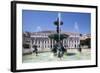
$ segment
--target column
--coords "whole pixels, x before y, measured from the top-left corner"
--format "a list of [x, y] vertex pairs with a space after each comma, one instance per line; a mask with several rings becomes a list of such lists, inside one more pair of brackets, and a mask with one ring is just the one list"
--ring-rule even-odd
[[51, 43], [49, 38], [49, 48], [51, 48], [50, 45], [51, 47]]

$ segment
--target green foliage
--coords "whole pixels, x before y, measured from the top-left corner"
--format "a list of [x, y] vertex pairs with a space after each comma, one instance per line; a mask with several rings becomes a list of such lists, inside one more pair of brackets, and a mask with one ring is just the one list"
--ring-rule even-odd
[[80, 45], [84, 46], [85, 44], [85, 40], [80, 40]]
[[86, 46], [87, 44], [89, 49], [91, 46], [91, 39], [89, 38], [88, 38], [85, 40]]
[[91, 49], [91, 40], [92, 39], [88, 38], [84, 40], [80, 40], [80, 45], [85, 46], [83, 45], [87, 45], [89, 49], [90, 47]]

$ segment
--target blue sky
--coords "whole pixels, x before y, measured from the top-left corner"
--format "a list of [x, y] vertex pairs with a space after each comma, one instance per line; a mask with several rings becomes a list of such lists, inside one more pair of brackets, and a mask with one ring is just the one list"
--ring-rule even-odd
[[[50, 11], [41, 11], [27, 10], [23, 10], [22, 13], [22, 19], [23, 29], [24, 33], [26, 31], [31, 32], [35, 32], [49, 30], [56, 30], [56, 26], [53, 25], [55, 24], [53, 24], [55, 20], [56, 20], [58, 16], [58, 12]], [[90, 33], [91, 31], [90, 32], [91, 24], [91, 14], [89, 13], [83, 13], [69, 12], [60, 12], [61, 14], [61, 20], [63, 21], [63, 25], [61, 26], [61, 30], [65, 32], [73, 32], [86, 33]]]

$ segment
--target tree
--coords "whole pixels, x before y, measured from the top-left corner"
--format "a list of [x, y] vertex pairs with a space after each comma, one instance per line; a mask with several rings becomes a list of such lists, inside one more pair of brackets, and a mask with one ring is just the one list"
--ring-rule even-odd
[[89, 49], [90, 47], [91, 49], [91, 38], [87, 38], [84, 40], [80, 40], [80, 45], [82, 46], [87, 45]]
[[91, 39], [89, 38], [88, 37], [85, 41], [85, 44], [89, 47], [87, 48], [91, 48]]
[[80, 40], [80, 45], [83, 46], [85, 45], [85, 40]]

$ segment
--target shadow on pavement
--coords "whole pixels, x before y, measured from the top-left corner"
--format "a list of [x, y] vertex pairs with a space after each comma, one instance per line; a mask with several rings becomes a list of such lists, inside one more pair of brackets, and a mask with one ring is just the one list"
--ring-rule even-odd
[[68, 53], [65, 55], [70, 56], [75, 55], [77, 53]]

